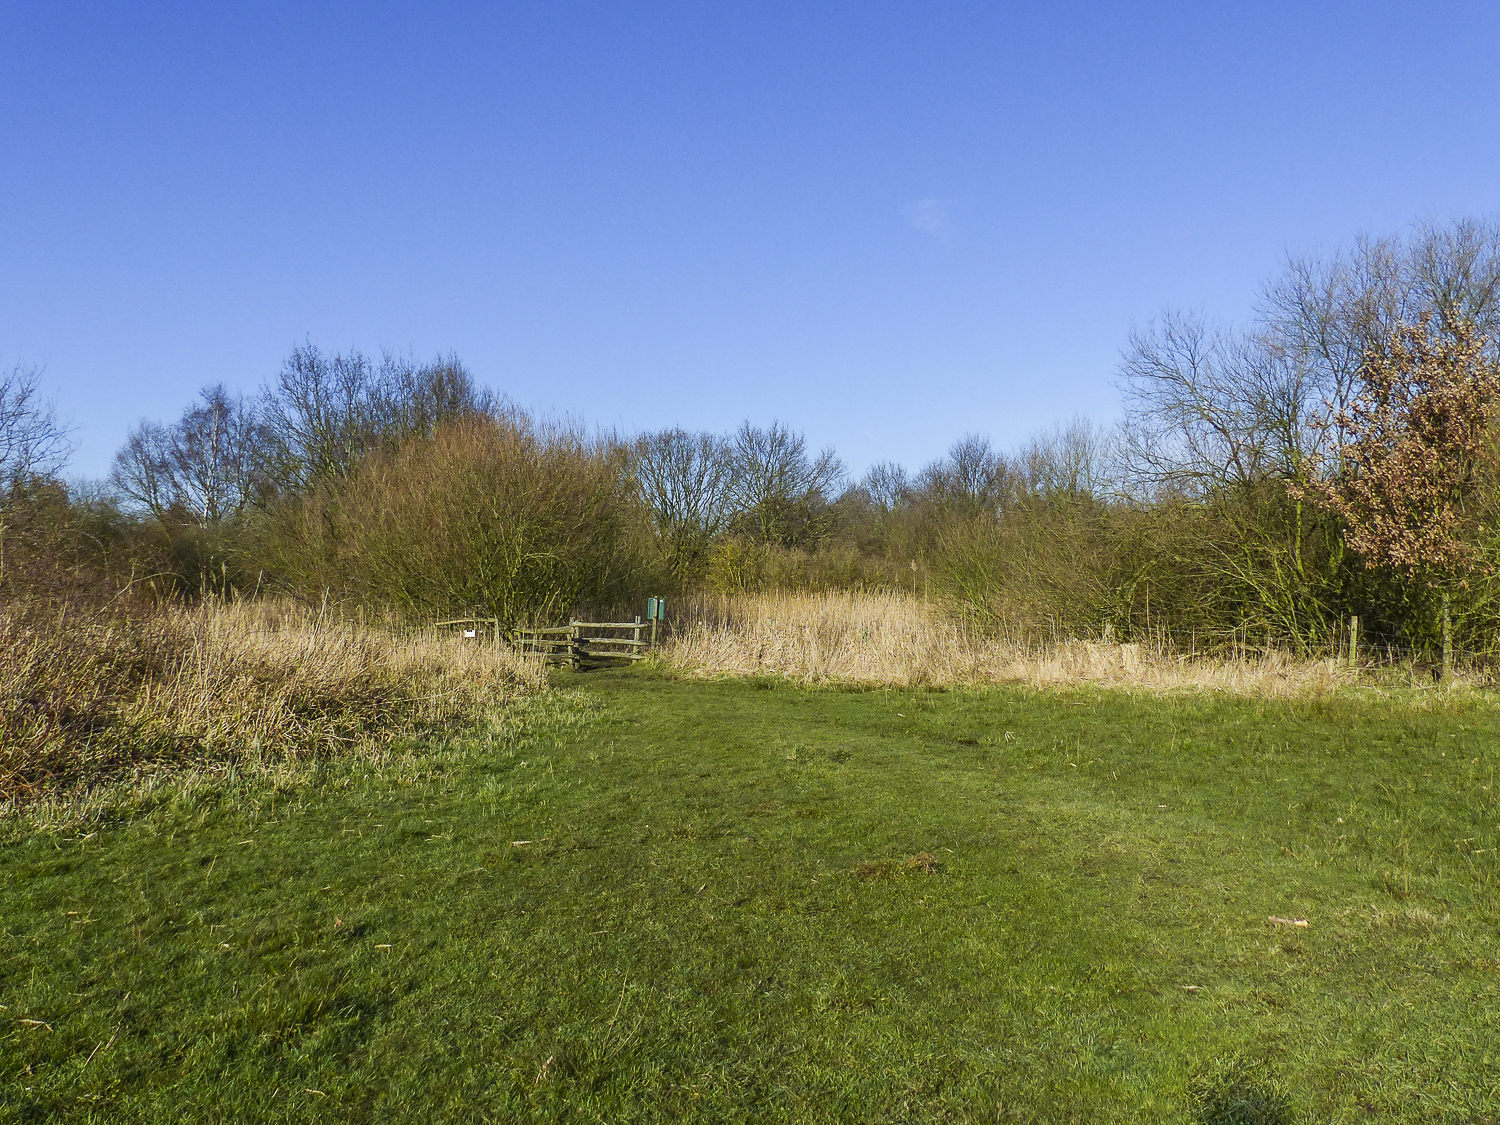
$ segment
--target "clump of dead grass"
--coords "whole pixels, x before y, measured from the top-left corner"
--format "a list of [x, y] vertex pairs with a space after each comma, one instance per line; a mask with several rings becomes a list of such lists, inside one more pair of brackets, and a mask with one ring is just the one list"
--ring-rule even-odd
[[100, 610], [68, 612], [40, 602], [11, 601], [0, 606], [0, 801], [11, 806], [44, 796], [77, 791], [136, 773], [228, 763], [320, 757], [379, 746], [393, 739], [472, 719], [544, 684], [544, 670], [531, 659], [461, 639], [366, 628], [284, 603], [210, 603], [123, 615]]
[[902, 860], [870, 860], [859, 863], [851, 871], [861, 881], [872, 882], [888, 881], [912, 875], [934, 875], [942, 870], [942, 863], [930, 853], [922, 852]]
[[1326, 691], [1347, 680], [1347, 674], [1330, 660], [1299, 661], [1277, 652], [1240, 659], [1182, 656], [1161, 645], [1122, 644], [1074, 640], [1025, 641], [1000, 639], [965, 627], [916, 597], [895, 593], [749, 594], [726, 598], [710, 608], [705, 620], [686, 629], [665, 646], [663, 660], [689, 675], [775, 675], [807, 683], [840, 682], [896, 686], [955, 686], [1010, 682], [1042, 687], [1086, 684], [1153, 693], [1196, 690], [1263, 696], [1295, 696]]

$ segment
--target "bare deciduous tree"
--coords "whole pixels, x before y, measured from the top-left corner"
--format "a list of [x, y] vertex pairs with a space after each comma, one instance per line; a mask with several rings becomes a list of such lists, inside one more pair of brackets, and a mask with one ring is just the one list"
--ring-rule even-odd
[[910, 502], [913, 486], [904, 467], [888, 460], [871, 466], [859, 483], [873, 503], [885, 514], [894, 511]]
[[432, 435], [441, 423], [499, 413], [503, 406], [490, 393], [479, 389], [459, 358], [452, 353], [425, 364], [389, 353], [384, 356], [371, 388], [371, 419], [374, 431], [386, 446], [398, 445], [412, 437]]
[[1120, 371], [1125, 410], [1120, 447], [1129, 485], [1144, 495], [1174, 493], [1200, 498], [1215, 489], [1249, 486], [1266, 479], [1300, 480], [1310, 456], [1331, 457], [1346, 438], [1336, 426], [1362, 385], [1360, 371], [1368, 355], [1384, 350], [1398, 328], [1428, 314], [1446, 331], [1461, 323], [1473, 324], [1492, 341], [1500, 337], [1500, 222], [1465, 219], [1446, 225], [1424, 224], [1408, 237], [1358, 238], [1350, 249], [1328, 256], [1294, 256], [1263, 292], [1260, 323], [1248, 334], [1212, 330], [1197, 316], [1171, 312], [1143, 332], [1132, 333]]
[[994, 449], [989, 438], [970, 433], [955, 443], [946, 457], [929, 465], [918, 474], [914, 487], [922, 496], [942, 511], [964, 517], [998, 514], [1016, 494], [1019, 477], [1007, 458]]
[[240, 516], [252, 500], [257, 486], [259, 425], [251, 407], [220, 384], [202, 389], [201, 403], [188, 408], [177, 422], [167, 426], [144, 421], [134, 429], [116, 457], [112, 480], [124, 495], [150, 511], [158, 520], [185, 519], [206, 530], [216, 529]]
[[318, 480], [342, 480], [350, 474], [373, 446], [375, 426], [372, 398], [373, 380], [370, 363], [361, 353], [327, 356], [311, 344], [294, 349], [266, 394], [262, 408], [266, 423], [265, 465], [269, 476], [284, 493], [306, 492]]
[[1133, 332], [1119, 372], [1125, 415], [1120, 430], [1120, 453], [1128, 484], [1144, 495], [1174, 494], [1201, 497], [1225, 487], [1247, 486], [1270, 477], [1294, 478], [1309, 452], [1311, 416], [1317, 403], [1306, 370], [1294, 356], [1268, 338], [1240, 336], [1210, 329], [1200, 317], [1170, 312], [1143, 332]]
[[734, 461], [732, 448], [721, 438], [708, 433], [692, 433], [677, 427], [643, 435], [634, 442], [631, 461], [640, 497], [650, 511], [658, 535], [666, 550], [671, 568], [681, 577], [687, 577], [704, 563], [713, 537], [725, 529], [733, 512]]
[[1346, 410], [1360, 387], [1359, 371], [1368, 353], [1384, 349], [1401, 324], [1414, 324], [1424, 315], [1434, 315], [1437, 324], [1451, 331], [1460, 323], [1471, 323], [1490, 340], [1491, 355], [1500, 340], [1500, 220], [1464, 218], [1446, 225], [1423, 223], [1410, 236], [1358, 237], [1351, 248], [1326, 257], [1300, 256], [1290, 258], [1282, 274], [1264, 288], [1261, 311], [1266, 333], [1305, 368], [1317, 402], [1327, 400], [1335, 413]]
[[325, 355], [311, 344], [293, 350], [260, 406], [265, 419], [264, 472], [283, 493], [304, 493], [319, 481], [343, 481], [375, 448], [393, 448], [413, 436], [430, 436], [440, 424], [493, 412], [498, 407], [489, 395], [478, 390], [459, 360], [451, 355], [425, 365], [387, 354], [377, 370], [362, 353]]
[[1108, 488], [1106, 465], [1107, 436], [1104, 430], [1087, 419], [1076, 416], [1072, 420], [1032, 437], [1021, 451], [1017, 459], [1027, 493], [1047, 503], [1065, 506], [1100, 497]]
[[0, 374], [0, 489], [5, 489], [28, 478], [52, 475], [61, 470], [71, 450], [66, 431], [58, 422], [53, 407], [42, 399], [39, 385], [40, 371], [18, 364]]
[[807, 452], [805, 438], [777, 421], [763, 430], [746, 421], [732, 438], [733, 492], [736, 507], [757, 539], [766, 543], [783, 543], [794, 537], [844, 477], [844, 467], [832, 450], [827, 448], [814, 457]]

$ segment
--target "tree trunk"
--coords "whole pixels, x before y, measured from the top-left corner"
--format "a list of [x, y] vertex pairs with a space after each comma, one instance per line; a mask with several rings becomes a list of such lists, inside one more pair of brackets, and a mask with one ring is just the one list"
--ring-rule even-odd
[[1441, 595], [1442, 668], [1442, 686], [1450, 687], [1453, 680], [1453, 656], [1452, 627], [1449, 592], [1445, 589]]

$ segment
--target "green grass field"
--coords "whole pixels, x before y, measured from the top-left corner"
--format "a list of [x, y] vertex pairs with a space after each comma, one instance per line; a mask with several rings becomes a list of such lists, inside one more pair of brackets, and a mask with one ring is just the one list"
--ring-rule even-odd
[[1158, 699], [1101, 692], [852, 692], [755, 681], [691, 682], [639, 671], [560, 677], [557, 692], [523, 703], [507, 727], [408, 750], [379, 768], [344, 761], [279, 791], [260, 781], [171, 793], [80, 824], [0, 824], [0, 1121], [1130, 1122], [1500, 1122], [1500, 710], [1479, 699], [1439, 706], [1350, 698], [1271, 703], [1200, 695]]

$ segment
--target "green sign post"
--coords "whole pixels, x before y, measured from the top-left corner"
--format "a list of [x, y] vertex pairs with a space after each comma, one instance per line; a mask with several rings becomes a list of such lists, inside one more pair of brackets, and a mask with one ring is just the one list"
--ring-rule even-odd
[[647, 618], [651, 624], [651, 645], [654, 650], [656, 644], [657, 622], [665, 619], [665, 598], [649, 597], [647, 604]]

